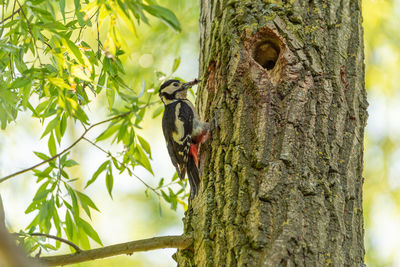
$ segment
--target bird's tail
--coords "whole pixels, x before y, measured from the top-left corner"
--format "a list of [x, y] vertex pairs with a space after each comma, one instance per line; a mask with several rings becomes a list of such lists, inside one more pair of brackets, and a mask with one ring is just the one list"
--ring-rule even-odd
[[189, 181], [191, 188], [191, 198], [193, 199], [197, 194], [199, 189], [200, 183], [200, 179], [199, 172], [194, 159], [192, 155], [189, 155], [187, 166], [187, 172]]

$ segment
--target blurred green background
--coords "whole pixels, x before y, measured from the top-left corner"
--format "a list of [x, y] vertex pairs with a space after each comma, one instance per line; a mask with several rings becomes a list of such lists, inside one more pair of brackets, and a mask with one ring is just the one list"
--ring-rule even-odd
[[400, 266], [400, 149], [400, 20], [400, 0], [364, 0], [363, 5], [366, 75], [366, 87], [368, 92], [369, 108], [369, 117], [366, 132], [365, 144], [364, 185], [364, 204], [366, 259], [367, 266]]
[[[366, 72], [366, 84], [369, 102], [369, 117], [365, 139], [364, 202], [366, 261], [367, 266], [400, 266], [400, 69], [400, 0], [364, 0], [363, 4]], [[170, 72], [174, 58], [180, 57], [182, 61], [176, 75], [188, 80], [197, 77], [198, 70], [199, 34], [198, 28], [199, 8], [197, 0], [163, 0], [159, 3], [172, 10], [177, 16], [182, 26], [182, 33], [177, 33], [158, 20], [152, 18], [150, 26], [143, 24], [139, 27], [136, 37], [121, 25], [121, 31], [125, 41], [122, 47], [126, 52], [122, 59], [125, 67], [127, 83], [137, 87], [141, 82], [143, 77], [147, 80], [156, 79], [156, 71]], [[93, 214], [92, 223], [100, 235], [105, 245], [161, 235], [182, 233], [183, 225], [181, 220], [184, 212], [181, 205], [175, 213], [166, 204], [144, 194], [144, 188], [141, 183], [126, 176], [122, 175], [115, 179], [114, 200], [110, 199], [103, 183], [99, 182], [88, 188], [87, 194], [94, 200], [101, 212]], [[38, 161], [30, 151], [47, 150], [46, 142], [38, 143], [42, 126], [36, 121], [31, 120], [29, 113], [20, 114], [18, 124], [11, 124], [6, 131], [0, 132], [0, 177], [30, 165]], [[33, 196], [37, 187], [35, 181], [28, 178], [29, 174], [0, 185], [6, 211], [8, 224], [13, 226], [15, 231], [24, 228], [32, 219], [32, 215], [25, 215], [23, 211]], [[152, 146], [154, 177], [144, 170], [139, 169], [137, 174], [150, 184], [156, 185], [160, 177], [171, 178], [174, 172], [166, 151], [160, 125], [160, 117], [153, 121], [149, 115], [143, 126], [143, 134]], [[131, 256], [122, 256], [80, 264], [75, 266], [175, 266], [172, 256], [174, 248], [143, 253], [136, 253]], [[73, 157], [83, 162], [80, 166], [74, 167], [73, 174], [77, 177], [90, 177], [103, 159], [92, 146], [82, 143], [73, 152]], [[105, 99], [99, 99], [90, 107], [93, 120], [100, 119], [106, 114]], [[64, 140], [66, 144], [75, 139], [81, 132], [83, 128], [69, 124], [69, 137]], [[98, 129], [88, 137], [96, 137], [102, 130]], [[86, 36], [89, 42], [94, 36]]]

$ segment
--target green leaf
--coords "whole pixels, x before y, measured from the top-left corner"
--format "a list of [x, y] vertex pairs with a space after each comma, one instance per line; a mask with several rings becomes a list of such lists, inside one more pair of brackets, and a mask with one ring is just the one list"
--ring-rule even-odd
[[66, 161], [68, 156], [70, 153], [71, 152], [66, 152], [68, 153], [63, 154], [60, 159], [60, 163], [63, 165], [64, 165]]
[[169, 203], [170, 202], [170, 198], [169, 197], [164, 191], [165, 190], [161, 190], [162, 197], [163, 197], [165, 201]]
[[78, 106], [76, 111], [75, 112], [75, 117], [81, 121], [82, 123], [87, 124], [88, 124], [88, 118], [86, 114], [80, 106]]
[[47, 244], [43, 244], [43, 245], [46, 250], [47, 252], [48, 250], [46, 249], [57, 250], [57, 248], [50, 244], [46, 243]]
[[53, 216], [51, 217], [53, 217], [53, 221], [55, 226], [57, 230], [57, 233], [61, 233], [61, 223], [58, 213], [58, 211], [55, 205], [52, 205], [53, 213], [52, 211]]
[[78, 62], [82, 64], [83, 65], [85, 65], [85, 63], [83, 59], [83, 56], [81, 52], [77, 46], [70, 40], [64, 37], [63, 42], [67, 47], [70, 52], [74, 55]]
[[93, 175], [92, 177], [87, 183], [85, 187], [86, 188], [95, 181], [98, 177], [107, 167], [110, 163], [110, 161], [108, 160], [104, 162], [103, 162], [96, 171]]
[[69, 211], [68, 212], [67, 210], [65, 219], [66, 229], [66, 233], [67, 235], [69, 240], [72, 240], [74, 231], [74, 224], [72, 220], [72, 218]]
[[[36, 6], [30, 5], [31, 12], [32, 10], [35, 14], [34, 15], [38, 17], [44, 22], [54, 22], [54, 18], [52, 17], [51, 13], [44, 9], [39, 8], [34, 4]], [[39, 38], [41, 37], [40, 33], [36, 33], [37, 28], [33, 28], [33, 30], [32, 31], [36, 38]], [[37, 34], [37, 37], [36, 36]]]
[[96, 138], [96, 142], [107, 139], [108, 138], [112, 135], [118, 130], [119, 130], [120, 126], [121, 125], [117, 124], [107, 128], [107, 129]]
[[39, 209], [40, 205], [39, 201], [33, 201], [28, 207], [25, 211], [25, 214], [28, 214], [35, 210]]
[[178, 175], [177, 172], [175, 172], [171, 180], [172, 182], [178, 179]]
[[67, 126], [67, 115], [64, 113], [61, 118], [60, 129], [61, 136], [63, 136], [66, 130]]
[[175, 58], [173, 64], [172, 69], [172, 73], [176, 73], [175, 72], [178, 68], [181, 62], [181, 58], [179, 57], [177, 58]]
[[86, 250], [90, 249], [90, 244], [88, 235], [86, 233], [80, 225], [79, 224], [77, 233], [78, 239], [80, 241], [75, 241], [80, 243], [81, 248]]
[[91, 214], [90, 209], [86, 203], [81, 202], [81, 205], [83, 209], [86, 213], [91, 220]]
[[139, 123], [143, 120], [146, 110], [147, 109], [142, 109], [139, 111], [140, 112], [135, 114], [136, 116], [135, 122], [134, 126], [140, 129], [142, 128], [139, 125]]
[[71, 159], [70, 159], [66, 161], [65, 160], [64, 166], [66, 167], [70, 167], [74, 166], [79, 165], [79, 163]]
[[91, 81], [90, 77], [86, 74], [83, 68], [79, 65], [73, 65], [71, 68], [71, 75], [85, 81], [91, 82]]
[[127, 120], [125, 120], [120, 127], [119, 132], [118, 130], [117, 140], [118, 144], [125, 136], [125, 135], [127, 132], [129, 121]]
[[171, 202], [171, 209], [176, 211], [177, 205], [177, 197], [175, 193], [173, 192], [171, 188], [168, 188], [169, 192], [169, 194]]
[[49, 152], [52, 157], [56, 155], [57, 153], [55, 139], [53, 133], [51, 133], [48, 141], [48, 146]]
[[50, 83], [60, 88], [65, 89], [70, 89], [71, 85], [70, 87], [62, 78], [57, 77], [51, 78], [53, 77], [49, 77], [48, 80]]
[[143, 8], [150, 14], [160, 19], [165, 23], [172, 28], [177, 31], [181, 31], [181, 27], [179, 22], [175, 14], [168, 9], [158, 5], [146, 5], [142, 4]]
[[121, 167], [115, 157], [112, 157], [111, 159], [113, 163], [113, 165], [114, 165], [116, 169], [120, 170], [121, 168]]
[[139, 142], [144, 150], [145, 150], [146, 153], [149, 154], [151, 160], [151, 149], [149, 144], [145, 139], [138, 135], [137, 134], [137, 139], [138, 137]]
[[129, 12], [129, 8], [128, 4], [120, 0], [117, 0], [118, 6], [119, 4], [120, 9], [118, 10], [117, 11], [120, 16], [118, 16], [128, 28], [131, 32], [131, 33], [136, 35], [136, 32], [135, 25], [132, 18], [131, 17]]
[[72, 209], [74, 217], [75, 219], [78, 215], [79, 217], [79, 210], [78, 201], [75, 192], [70, 186], [65, 183], [64, 182], [65, 187], [67, 190], [70, 197], [72, 201]]
[[56, 117], [51, 121], [50, 121], [46, 127], [44, 132], [43, 133], [41, 137], [42, 138], [52, 131], [58, 124], [59, 123], [59, 119], [60, 118]]
[[39, 152], [33, 152], [36, 156], [43, 160], [47, 160], [51, 158], [43, 153]]
[[82, 219], [81, 218], [78, 222], [79, 226], [82, 227], [82, 228], [87, 235], [96, 242], [101, 245], [103, 245], [97, 233], [89, 223]]
[[26, 77], [19, 77], [17, 78], [10, 84], [9, 89], [14, 89], [24, 87], [24, 86], [29, 84], [32, 81]]
[[161, 188], [163, 186], [164, 182], [164, 178], [161, 178], [158, 185], [158, 188]]
[[111, 198], [112, 198], [112, 193], [114, 178], [113, 180], [112, 168], [110, 164], [106, 175], [106, 184], [107, 190]]
[[81, 7], [80, 0], [74, 0], [75, 12], [77, 12], [81, 10]]
[[52, 215], [50, 211], [49, 206], [47, 201], [46, 201], [41, 205], [39, 213], [39, 224], [44, 230], [46, 232], [49, 230], [50, 226], [50, 218]]
[[135, 151], [136, 149], [137, 153], [135, 153], [135, 158], [139, 163], [142, 166], [152, 174], [154, 175], [150, 162], [147, 156], [144, 152], [140, 146], [136, 146]]
[[36, 106], [35, 111], [38, 115], [39, 114], [48, 107], [49, 103], [49, 102], [50, 101], [46, 100]]
[[50, 172], [53, 170], [53, 166], [51, 166], [47, 167], [44, 171], [42, 171], [35, 169], [34, 171], [34, 175], [42, 179], [38, 179], [38, 181], [36, 182], [38, 182], [44, 178], [47, 177], [49, 177]]
[[104, 86], [106, 80], [106, 76], [105, 72], [101, 72], [100, 77], [98, 79], [97, 87], [96, 92], [97, 94], [101, 92], [101, 91]]
[[29, 229], [29, 232], [33, 232], [35, 230], [38, 223], [39, 216], [37, 215], [25, 229]]
[[33, 201], [36, 201], [44, 199], [50, 191], [51, 190], [46, 189], [50, 181], [49, 179], [48, 181], [44, 182], [38, 189], [33, 199]]
[[56, 139], [59, 145], [61, 144], [61, 140], [62, 136], [61, 138], [60, 128], [60, 124], [55, 128], [54, 132]]
[[96, 205], [94, 203], [91, 199], [90, 197], [83, 193], [78, 191], [76, 191], [77, 194], [81, 203], [84, 203], [90, 207], [100, 212]]
[[164, 110], [164, 105], [159, 105], [161, 106], [157, 107], [157, 109], [153, 112], [152, 117], [153, 119], [159, 116]]
[[66, 23], [65, 12], [65, 0], [59, 0], [60, 11], [61, 11], [63, 17], [64, 23], [64, 24]]
[[114, 104], [115, 98], [115, 90], [113, 89], [107, 88], [106, 91], [106, 96], [108, 101], [109, 109], [110, 110], [111, 110]]
[[68, 173], [63, 170], [64, 169], [60, 169], [61, 174], [64, 178], [69, 179], [69, 177]]

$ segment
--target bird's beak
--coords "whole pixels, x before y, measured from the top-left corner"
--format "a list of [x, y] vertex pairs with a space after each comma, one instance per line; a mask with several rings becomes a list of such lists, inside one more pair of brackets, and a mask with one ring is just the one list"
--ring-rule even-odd
[[194, 79], [193, 81], [185, 83], [182, 85], [183, 89], [188, 89], [197, 84], [202, 80]]

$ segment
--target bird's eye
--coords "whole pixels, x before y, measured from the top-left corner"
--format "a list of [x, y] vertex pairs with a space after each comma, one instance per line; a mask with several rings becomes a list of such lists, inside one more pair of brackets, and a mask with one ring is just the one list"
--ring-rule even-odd
[[173, 83], [173, 86], [177, 87], [179, 84], [177, 83]]

